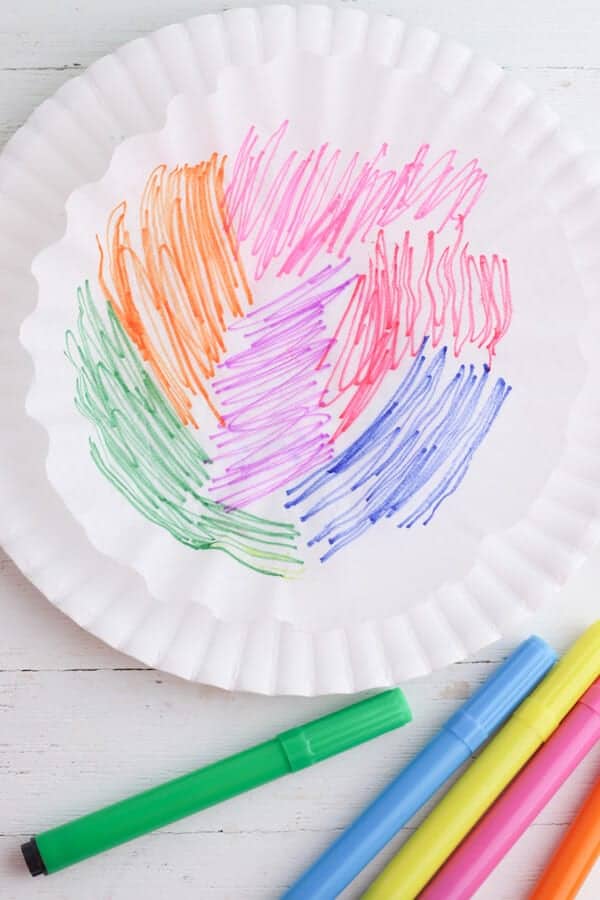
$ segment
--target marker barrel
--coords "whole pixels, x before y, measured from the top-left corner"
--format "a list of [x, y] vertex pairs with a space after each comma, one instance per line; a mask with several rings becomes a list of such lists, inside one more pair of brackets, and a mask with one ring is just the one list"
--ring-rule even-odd
[[531, 895], [529, 900], [574, 900], [600, 853], [600, 782], [599, 780], [585, 801]]
[[366, 900], [413, 900], [424, 888], [496, 799], [555, 729], [581, 696], [600, 675], [600, 622], [596, 622], [574, 644], [529, 697], [519, 707], [507, 723], [447, 793], [363, 895]]
[[411, 718], [410, 709], [402, 692], [397, 688], [365, 699], [333, 713], [283, 733], [273, 739], [203, 768], [45, 832], [32, 839], [21, 847], [31, 874], [49, 874], [70, 865], [287, 774], [302, 769], [407, 723]]
[[469, 900], [559, 789], [569, 776], [600, 739], [600, 682], [596, 681], [576, 705], [549, 740], [536, 754], [456, 851], [420, 896], [420, 900]]
[[285, 900], [330, 900], [338, 895], [440, 787], [478, 748], [530, 692], [556, 661], [556, 655], [550, 646], [538, 637], [531, 637], [520, 645], [511, 655], [444, 725], [441, 730], [359, 817], [315, 862], [284, 895]]

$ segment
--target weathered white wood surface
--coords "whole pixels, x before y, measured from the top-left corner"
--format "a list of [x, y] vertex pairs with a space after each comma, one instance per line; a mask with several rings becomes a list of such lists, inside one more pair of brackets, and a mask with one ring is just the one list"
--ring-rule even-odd
[[[563, 649], [600, 606], [600, 550], [564, 591], [555, 605], [507, 640], [479, 654], [477, 658], [405, 686], [415, 712], [415, 722], [407, 728], [310, 770], [195, 816], [71, 870], [33, 882], [25, 872], [18, 848], [21, 840], [42, 829], [234, 751], [344, 703], [333, 698], [309, 700], [230, 695], [147, 670], [86, 634], [47, 603], [0, 553], [0, 900], [130, 900], [134, 897], [227, 900], [274, 898], [419, 748], [449, 713], [479, 684], [525, 631], [536, 630]], [[528, 0], [453, 0], [390, 0], [367, 3], [455, 35], [516, 73], [543, 94], [590, 146], [600, 149], [600, 9], [597, 0]], [[2, 0], [0, 7], [0, 147], [34, 108], [63, 82], [100, 55], [155, 28], [221, 5], [197, 0]], [[569, 781], [478, 894], [484, 900], [521, 900], [600, 769], [600, 748]], [[397, 840], [343, 896], [355, 898], [397, 846]], [[600, 874], [597, 869], [580, 896], [589, 900], [600, 897]]]

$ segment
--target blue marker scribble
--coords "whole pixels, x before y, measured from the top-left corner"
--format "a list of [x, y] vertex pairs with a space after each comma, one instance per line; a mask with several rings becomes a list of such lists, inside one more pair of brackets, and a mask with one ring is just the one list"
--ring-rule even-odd
[[446, 498], [456, 490], [466, 475], [473, 456], [488, 432], [511, 389], [501, 377], [490, 386], [490, 370], [486, 364], [478, 375], [473, 365], [461, 365], [449, 381], [443, 378], [447, 360], [447, 347], [440, 349], [428, 363], [424, 350], [429, 339], [425, 338], [419, 352], [402, 382], [376, 418], [349, 447], [287, 491], [289, 498], [286, 507], [303, 506], [302, 522], [335, 507], [335, 513], [308, 542], [310, 546], [325, 541], [330, 545], [320, 558], [323, 562], [358, 537], [381, 519], [401, 515], [396, 527], [409, 528], [420, 521], [426, 525]]

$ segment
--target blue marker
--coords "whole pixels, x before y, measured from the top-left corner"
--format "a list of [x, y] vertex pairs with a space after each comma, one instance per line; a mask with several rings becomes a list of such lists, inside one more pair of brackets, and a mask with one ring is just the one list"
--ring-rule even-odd
[[488, 680], [445, 724], [440, 731], [342, 835], [284, 895], [285, 900], [334, 900], [341, 892], [465, 761], [482, 745], [526, 697], [556, 662], [557, 656], [551, 647], [534, 635], [521, 644]]

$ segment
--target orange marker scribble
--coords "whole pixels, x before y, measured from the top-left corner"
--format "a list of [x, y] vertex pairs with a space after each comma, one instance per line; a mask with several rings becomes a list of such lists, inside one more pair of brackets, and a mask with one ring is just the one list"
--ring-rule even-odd
[[238, 251], [237, 241], [227, 221], [224, 192], [224, 158], [213, 154], [209, 160], [192, 166], [179, 166], [169, 171], [164, 164], [156, 168], [147, 181], [141, 200], [139, 214], [139, 250], [135, 248], [127, 223], [127, 202], [122, 202], [111, 213], [107, 225], [105, 250], [97, 237], [100, 254], [99, 281], [107, 299], [125, 330], [151, 368], [183, 424], [197, 424], [191, 412], [192, 396], [201, 395], [219, 422], [222, 418], [207, 385], [225, 351], [224, 334], [231, 320], [244, 314], [246, 306], [252, 303], [252, 296]]

